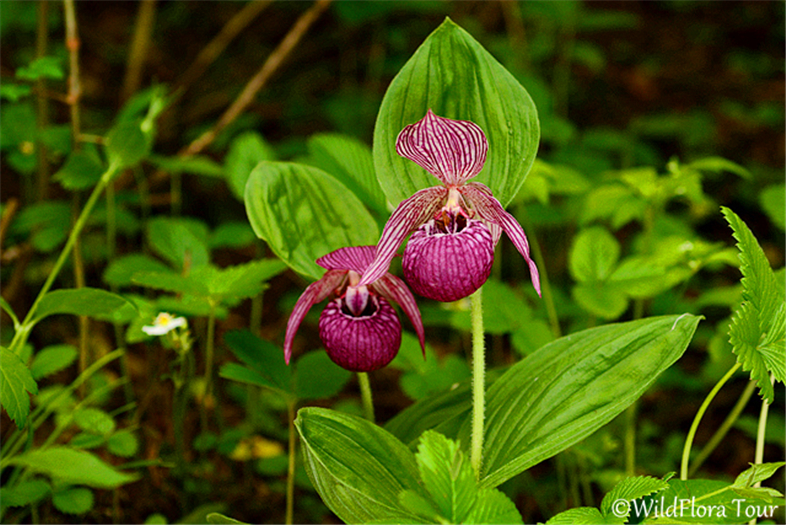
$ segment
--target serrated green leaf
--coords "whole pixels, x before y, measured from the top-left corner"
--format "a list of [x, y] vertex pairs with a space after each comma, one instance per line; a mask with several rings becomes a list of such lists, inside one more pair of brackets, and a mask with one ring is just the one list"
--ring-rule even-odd
[[22, 80], [33, 81], [43, 78], [47, 79], [60, 80], [64, 79], [64, 72], [60, 58], [52, 56], [43, 56], [35, 59], [26, 66], [16, 69], [16, 77]]
[[121, 287], [128, 286], [133, 284], [132, 277], [135, 273], [142, 272], [170, 272], [174, 273], [170, 268], [163, 263], [146, 255], [140, 254], [128, 254], [112, 261], [104, 272], [103, 277], [103, 281], [107, 284], [114, 286]]
[[570, 251], [569, 266], [572, 277], [580, 283], [593, 283], [607, 279], [611, 274], [619, 259], [620, 249], [619, 242], [604, 227], [596, 226], [582, 230], [575, 238]]
[[252, 172], [247, 182], [245, 197], [246, 211], [256, 235], [265, 240], [276, 255], [298, 273], [317, 279], [326, 271], [315, 263], [316, 259], [337, 249], [349, 246], [374, 245], [380, 236], [378, 226], [361, 201], [336, 179], [316, 168], [299, 164], [279, 162], [262, 162]]
[[193, 274], [185, 276], [175, 273], [170, 270], [165, 272], [135, 272], [131, 278], [131, 283], [153, 289], [162, 290], [175, 293], [184, 293], [204, 297], [209, 296], [208, 284], [204, 282], [203, 276]]
[[434, 431], [427, 431], [421, 436], [416, 457], [421, 478], [442, 516], [447, 519], [449, 523], [464, 523], [475, 504], [477, 493], [477, 486], [474, 473], [469, 462], [469, 458], [461, 451], [457, 443]]
[[[246, 330], [229, 331], [224, 335], [224, 340], [235, 356], [248, 366], [250, 370], [259, 376], [254, 384], [280, 390], [287, 393], [292, 393], [291, 379], [292, 375], [292, 368], [286, 365], [283, 356], [283, 349], [272, 343], [258, 337]], [[242, 381], [236, 376], [229, 378]], [[247, 375], [243, 377], [251, 377]]]
[[94, 496], [92, 491], [86, 488], [70, 488], [63, 490], [58, 490], [53, 493], [53, 505], [60, 511], [67, 514], [83, 514], [89, 511], [93, 508], [94, 500]]
[[78, 409], [74, 414], [74, 422], [83, 430], [93, 434], [105, 436], [112, 433], [115, 430], [116, 424], [113, 418], [103, 410], [92, 407]]
[[732, 486], [726, 482], [714, 480], [691, 479], [693, 480], [669, 480], [669, 488], [654, 497], [632, 502], [632, 516], [638, 516], [642, 523], [651, 524], [732, 524], [747, 523], [752, 517], [761, 517], [769, 510], [769, 518], [781, 502], [762, 499], [742, 497], [732, 490]]
[[18, 102], [21, 99], [30, 95], [32, 89], [30, 85], [4, 82], [0, 87], [0, 99], [4, 99], [14, 103]]
[[[493, 487], [579, 441], [607, 423], [643, 394], [661, 372], [673, 364], [684, 352], [701, 318], [684, 314], [680, 316], [654, 317], [626, 323], [610, 324], [569, 335], [550, 343], [513, 366], [488, 389], [484, 464], [481, 485], [485, 487]], [[459, 435], [462, 443], [468, 441], [470, 426], [466, 420]]]
[[314, 486], [327, 506], [345, 523], [365, 523], [378, 520], [393, 521], [401, 523], [416, 523], [420, 521], [417, 516], [401, 507], [398, 496], [404, 490], [421, 491], [415, 457], [405, 445], [390, 434], [367, 420], [321, 408], [309, 407], [299, 410], [295, 424], [301, 439], [306, 470]]
[[150, 152], [152, 145], [152, 141], [150, 135], [144, 132], [141, 127], [139, 121], [119, 121], [108, 133], [105, 140], [105, 146], [110, 164], [114, 165], [116, 169], [128, 168], [137, 164], [147, 157]]
[[224, 170], [222, 166], [209, 157], [199, 155], [186, 157], [166, 157], [152, 154], [149, 158], [150, 162], [159, 168], [171, 173], [182, 173], [205, 176], [216, 178], [224, 178]]
[[237, 524], [243, 524], [246, 522], [242, 522], [235, 519], [216, 512], [208, 513], [206, 517], [208, 523], [214, 525]]
[[735, 174], [742, 178], [750, 180], [753, 176], [749, 170], [742, 166], [729, 160], [719, 157], [706, 157], [687, 164], [687, 167], [702, 171], [707, 171], [715, 173], [727, 172]]
[[3, 485], [2, 496], [2, 507], [19, 507], [37, 503], [44, 499], [49, 494], [51, 489], [49, 483], [41, 479], [30, 479], [32, 480], [22, 481], [13, 486]]
[[37, 380], [53, 374], [70, 366], [76, 359], [78, 355], [78, 350], [72, 345], [62, 344], [47, 347], [36, 353], [30, 367], [30, 371], [33, 378]]
[[351, 372], [340, 367], [331, 361], [326, 352], [310, 352], [299, 358], [295, 364], [293, 381], [294, 385], [294, 390], [298, 398], [302, 400], [313, 399], [323, 399], [331, 397], [337, 394], [341, 391], [352, 376]]
[[104, 445], [106, 438], [102, 435], [98, 435], [86, 432], [82, 432], [73, 437], [69, 442], [69, 446], [79, 449], [94, 449]]
[[766, 188], [759, 194], [759, 201], [762, 207], [772, 222], [782, 230], [786, 229], [786, 185], [782, 184], [777, 184]]
[[285, 270], [286, 266], [282, 261], [275, 259], [262, 259], [221, 269], [210, 266], [199, 268], [194, 271], [194, 277], [203, 279], [207, 286], [209, 295], [215, 298], [229, 297], [244, 298], [252, 297], [260, 293], [266, 285], [266, 281]]
[[604, 319], [612, 320], [617, 318], [623, 314], [628, 307], [629, 301], [623, 290], [619, 287], [606, 283], [587, 283], [574, 286], [571, 290], [572, 296], [576, 303], [588, 312]]
[[34, 395], [38, 394], [38, 387], [29, 369], [19, 357], [5, 347], [0, 347], [0, 360], [3, 364], [0, 368], [0, 403], [20, 430], [26, 425], [30, 404], [28, 393]]
[[208, 264], [210, 260], [207, 244], [208, 231], [204, 224], [192, 221], [162, 217], [158, 217], [148, 221], [147, 236], [151, 246], [156, 253], [171, 263], [180, 271], [187, 265], [192, 268]]
[[622, 516], [619, 508], [615, 508], [615, 503], [621, 500], [630, 501], [648, 496], [667, 489], [669, 485], [667, 481], [649, 476], [627, 477], [621, 481], [609, 492], [603, 498], [600, 508], [601, 513], [609, 519], [615, 518], [620, 519], [620, 523], [624, 523], [628, 516]]
[[439, 116], [471, 121], [478, 125], [487, 136], [489, 148], [485, 167], [474, 180], [488, 186], [504, 207], [508, 204], [520, 188], [535, 159], [540, 135], [540, 127], [535, 106], [528, 93], [515, 78], [466, 31], [447, 18], [423, 43], [392, 81], [383, 99], [375, 126], [373, 152], [377, 177], [389, 201], [395, 205], [421, 189], [438, 185], [439, 181], [412, 162], [399, 156], [395, 150], [396, 138], [403, 128], [422, 119], [429, 108]]
[[135, 434], [130, 430], [122, 430], [112, 434], [107, 440], [107, 449], [114, 455], [126, 458], [134, 456], [137, 452], [139, 447], [139, 443]]
[[68, 190], [81, 190], [91, 188], [97, 184], [104, 172], [104, 168], [95, 150], [91, 148], [86, 148], [78, 150], [72, 151], [69, 155], [65, 163], [53, 176], [53, 180], [59, 182], [62, 187]]
[[89, 452], [74, 449], [64, 446], [52, 446], [45, 449], [34, 449], [8, 460], [9, 464], [18, 465], [31, 471], [47, 475], [59, 482], [71, 484], [85, 485], [96, 488], [114, 488], [136, 480], [138, 476], [118, 471]]
[[60, 201], [47, 201], [23, 208], [13, 222], [11, 228], [14, 233], [31, 235], [31, 243], [36, 250], [46, 253], [51, 252], [65, 241], [71, 226], [71, 204]]
[[[782, 382], [786, 381], [786, 348], [783, 343], [784, 290], [778, 283], [762, 249], [746, 224], [730, 209], [722, 207], [721, 211], [731, 227], [738, 242], [740, 253], [743, 293], [743, 302], [734, 312], [728, 335], [734, 351], [744, 371], [750, 371], [752, 380], [757, 382], [762, 397], [771, 403], [774, 397], [774, 391], [768, 374], [772, 372], [776, 379]], [[761, 344], [768, 337], [767, 343]]]
[[35, 323], [49, 315], [62, 314], [67, 314], [91, 317], [110, 315], [131, 303], [123, 297], [99, 288], [84, 287], [75, 289], [62, 289], [49, 292], [42, 298], [35, 313]]
[[478, 496], [475, 505], [467, 519], [466, 523], [485, 524], [512, 524], [516, 525], [524, 523], [522, 518], [515, 505], [501, 490], [485, 488], [478, 491]]
[[243, 200], [247, 181], [253, 169], [262, 161], [276, 161], [276, 155], [272, 148], [258, 132], [249, 131], [239, 135], [233, 139], [225, 160], [227, 181], [232, 192], [239, 200]]
[[368, 146], [354, 138], [338, 134], [318, 134], [310, 137], [307, 142], [308, 148], [315, 165], [336, 178], [356, 195], [361, 201], [365, 203], [381, 218], [388, 216], [385, 195], [375, 175], [373, 158], [371, 150]]
[[248, 222], [232, 221], [223, 222], [209, 235], [208, 244], [211, 249], [222, 248], [241, 248], [251, 245], [255, 242], [256, 237]]
[[786, 464], [786, 462], [777, 462], [773, 463], [753, 464], [747, 469], [738, 475], [733, 484], [734, 487], [741, 488], [751, 487], [755, 484], [770, 478], [775, 472]]
[[[554, 516], [547, 521], [545, 525], [611, 525], [608, 519], [601, 514], [599, 510], [593, 507], [579, 507], [564, 511]], [[621, 520], [619, 523], [623, 523]]]

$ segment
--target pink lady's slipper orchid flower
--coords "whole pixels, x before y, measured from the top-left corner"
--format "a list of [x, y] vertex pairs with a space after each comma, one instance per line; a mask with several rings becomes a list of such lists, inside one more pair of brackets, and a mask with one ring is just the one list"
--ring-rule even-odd
[[415, 292], [426, 297], [444, 302], [457, 300], [473, 293], [487, 280], [493, 263], [494, 249], [502, 230], [506, 232], [529, 266], [532, 283], [537, 293], [541, 294], [538, 270], [530, 255], [529, 245], [523, 229], [512, 215], [508, 213], [484, 184], [467, 181], [480, 172], [486, 159], [488, 142], [480, 127], [469, 121], [454, 120], [437, 116], [429, 109], [424, 118], [402, 130], [397, 139], [396, 150], [399, 155], [413, 161], [440, 180], [444, 185], [420, 190], [411, 197], [401, 202], [384, 227], [374, 259], [357, 285], [362, 286], [372, 282], [386, 272], [399, 246], [410, 232], [414, 231], [405, 249], [402, 264], [405, 279]]
[[401, 325], [397, 315], [390, 303], [394, 302], [400, 305], [413, 325], [425, 355], [424, 331], [420, 314], [413, 295], [402, 280], [383, 271], [373, 283], [360, 285], [361, 276], [373, 259], [375, 246], [359, 246], [339, 249], [320, 258], [315, 262], [328, 270], [321, 279], [308, 286], [297, 302], [288, 322], [284, 346], [285, 359], [288, 365], [292, 354], [292, 343], [299, 326], [311, 307], [332, 295], [334, 296], [322, 312], [319, 322], [319, 334], [329, 356], [336, 364], [350, 371], [367, 372], [381, 368], [388, 364], [397, 354], [401, 343]]

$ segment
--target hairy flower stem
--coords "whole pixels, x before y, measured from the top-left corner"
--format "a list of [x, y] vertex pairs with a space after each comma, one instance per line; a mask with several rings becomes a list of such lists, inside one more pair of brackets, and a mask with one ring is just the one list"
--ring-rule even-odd
[[358, 380], [361, 392], [361, 398], [365, 416], [371, 423], [375, 422], [375, 413], [373, 403], [372, 392], [367, 372], [358, 372]]
[[470, 461], [477, 479], [480, 479], [481, 471], [484, 433], [485, 401], [485, 352], [484, 329], [482, 307], [482, 287], [471, 295], [472, 343], [473, 391], [473, 405]]
[[690, 450], [699, 424], [710, 403], [722, 387], [742, 365], [737, 363], [722, 377], [709, 393], [700, 407], [694, 419], [688, 434], [686, 440], [683, 452], [681, 464], [680, 479], [684, 481], [688, 479], [688, 473]]
[[294, 496], [294, 486], [296, 459], [296, 433], [294, 423], [296, 415], [296, 406], [297, 402], [294, 398], [287, 401], [288, 415], [288, 467], [286, 491], [286, 508], [285, 525], [291, 525], [293, 522]]

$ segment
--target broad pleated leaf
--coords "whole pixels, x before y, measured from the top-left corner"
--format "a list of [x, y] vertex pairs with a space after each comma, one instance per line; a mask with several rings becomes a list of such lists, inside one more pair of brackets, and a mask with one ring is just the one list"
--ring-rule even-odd
[[375, 126], [373, 152], [377, 177], [389, 201], [395, 205], [421, 189], [439, 184], [435, 178], [413, 162], [398, 155], [395, 148], [398, 135], [405, 127], [422, 119], [429, 109], [441, 117], [475, 122], [486, 135], [489, 145], [487, 159], [482, 171], [474, 180], [486, 184], [503, 206], [508, 204], [521, 186], [534, 161], [538, 146], [540, 131], [536, 108], [527, 92], [512, 75], [469, 34], [448, 18], [424, 42], [392, 81], [384, 97]]
[[[684, 352], [701, 318], [685, 314], [681, 316], [663, 316], [625, 323], [611, 324], [566, 336], [548, 344], [515, 365], [488, 389], [485, 445], [482, 486], [493, 487], [578, 442], [610, 421], [644, 393], [660, 373], [676, 361]], [[468, 441], [469, 426], [467, 421], [459, 434], [462, 442]]]
[[385, 195], [375, 175], [374, 164], [371, 149], [365, 144], [351, 137], [338, 134], [317, 134], [309, 138], [307, 142], [308, 148], [315, 164], [320, 168], [340, 181], [382, 218], [386, 219], [388, 214]]
[[390, 523], [417, 523], [421, 521], [417, 516], [402, 509], [398, 499], [399, 493], [405, 490], [421, 491], [415, 458], [405, 445], [388, 432], [366, 420], [323, 408], [310, 407], [299, 410], [295, 424], [301, 438], [306, 469], [314, 486], [327, 506], [341, 519], [347, 523], [385, 522]]
[[273, 162], [262, 162], [252, 172], [246, 185], [245, 200], [248, 218], [257, 236], [265, 240], [276, 255], [298, 273], [318, 279], [325, 271], [315, 263], [316, 259], [330, 252], [343, 247], [375, 244], [379, 238], [378, 226], [360, 200], [337, 180], [319, 169], [295, 163]]

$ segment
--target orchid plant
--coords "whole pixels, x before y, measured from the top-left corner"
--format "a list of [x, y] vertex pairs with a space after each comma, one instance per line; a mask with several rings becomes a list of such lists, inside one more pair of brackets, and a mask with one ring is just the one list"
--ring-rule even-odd
[[[525, 261], [534, 290], [551, 311], [555, 308], [544, 267], [517, 218], [505, 210], [532, 167], [540, 134], [535, 104], [517, 80], [462, 29], [448, 19], [422, 45], [391, 84], [383, 100], [375, 127], [373, 157], [376, 181], [364, 170], [349, 169], [344, 179], [315, 167], [293, 163], [262, 162], [252, 171], [244, 196], [251, 225], [277, 256], [302, 275], [316, 279], [300, 296], [288, 320], [284, 341], [285, 362], [293, 358], [295, 334], [313, 305], [328, 300], [319, 320], [319, 336], [331, 360], [357, 373], [367, 419], [324, 408], [302, 407], [293, 423], [300, 435], [307, 473], [326, 505], [345, 522], [448, 523], [521, 523], [515, 504], [496, 488], [512, 477], [578, 443], [628, 409], [685, 352], [701, 318], [687, 313], [608, 324], [561, 337], [556, 319], [554, 339], [487, 382], [486, 373], [483, 286], [492, 271], [495, 248], [504, 231]], [[425, 329], [411, 289], [425, 298], [449, 303], [470, 296], [472, 384], [457, 383], [441, 394], [421, 400], [380, 427], [374, 423], [368, 373], [390, 364], [403, 341], [401, 324], [391, 304], [398, 303], [411, 322], [425, 356]], [[630, 516], [630, 501], [660, 492], [697, 491], [708, 496], [720, 493], [687, 478], [687, 458], [682, 481], [635, 476], [635, 470], [611, 492], [627, 506], [619, 515], [604, 502], [600, 509], [580, 508], [554, 518], [563, 522], [624, 523]], [[376, 196], [382, 194], [394, 210], [380, 233], [365, 204], [378, 211], [385, 206]], [[391, 273], [391, 263], [409, 235], [402, 257], [403, 281]], [[759, 490], [745, 503], [755, 505], [770, 496]], [[626, 443], [626, 454], [635, 454], [635, 439]], [[590, 246], [586, 268], [596, 269]], [[770, 475], [780, 464], [762, 465]], [[355, 195], [371, 196], [373, 203], [365, 203]], [[309, 216], [319, 227], [301, 222]], [[626, 429], [636, 438], [633, 423]], [[691, 433], [684, 457], [689, 457]]]

